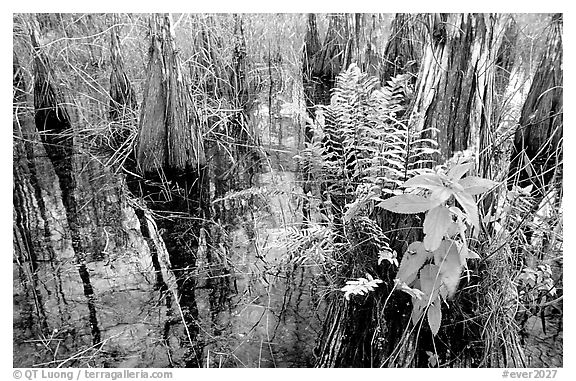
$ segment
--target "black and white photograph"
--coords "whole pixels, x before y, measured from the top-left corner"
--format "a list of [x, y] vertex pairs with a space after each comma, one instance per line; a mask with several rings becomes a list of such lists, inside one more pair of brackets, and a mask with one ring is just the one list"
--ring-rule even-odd
[[12, 13], [12, 181], [12, 367], [14, 380], [118, 378], [109, 368], [132, 369], [121, 377], [172, 379], [170, 368], [186, 368], [194, 381], [194, 368], [500, 368], [493, 378], [558, 378], [564, 366], [563, 335], [563, 13], [387, 13], [383, 13], [323, 12], [262, 13], [258, 12], [136, 13]]

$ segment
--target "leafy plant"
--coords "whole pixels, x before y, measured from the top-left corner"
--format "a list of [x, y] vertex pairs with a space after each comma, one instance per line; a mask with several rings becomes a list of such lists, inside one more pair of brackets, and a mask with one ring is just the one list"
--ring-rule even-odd
[[428, 363], [430, 367], [435, 367], [437, 366], [439, 361], [438, 356], [438, 355], [430, 351], [426, 351], [426, 353], [428, 356]]
[[438, 333], [441, 321], [441, 301], [452, 298], [457, 289], [462, 271], [467, 267], [467, 260], [480, 257], [468, 247], [466, 232], [470, 225], [477, 233], [480, 227], [477, 205], [474, 196], [488, 191], [498, 185], [494, 181], [474, 176], [462, 177], [473, 167], [472, 162], [454, 165], [447, 173], [440, 172], [415, 175], [401, 186], [406, 189], [407, 193], [391, 197], [381, 202], [377, 206], [396, 213], [409, 214], [426, 213], [423, 226], [425, 236], [423, 242], [415, 241], [409, 245], [401, 261], [396, 278], [398, 288], [411, 295], [413, 304], [412, 320], [415, 325], [426, 312], [429, 325], [434, 336]]
[[[422, 138], [424, 131], [415, 132], [406, 121], [404, 114], [411, 99], [412, 90], [407, 75], [397, 75], [381, 86], [377, 79], [362, 72], [353, 64], [338, 76], [330, 105], [317, 107], [317, 114], [312, 126], [314, 137], [298, 157], [299, 167], [305, 172], [312, 189], [320, 183], [320, 211], [323, 222], [331, 231], [333, 257], [341, 262], [342, 267], [335, 268], [336, 273], [343, 271], [349, 277], [371, 271], [380, 266], [398, 266], [397, 253], [389, 246], [389, 239], [374, 218], [376, 204], [383, 201], [383, 195], [397, 195], [402, 193], [401, 186], [408, 178], [431, 172], [432, 157], [438, 153], [436, 141]], [[294, 234], [294, 242], [305, 242]], [[306, 248], [307, 256], [313, 254]], [[313, 248], [305, 245], [296, 247]]]
[[303, 264], [308, 261], [312, 261], [318, 263], [324, 263], [334, 249], [332, 230], [325, 226], [314, 224], [305, 229], [298, 229], [294, 227], [287, 227], [286, 246], [289, 256], [289, 261], [299, 264]]
[[535, 268], [527, 267], [523, 269], [522, 273], [517, 277], [521, 288], [519, 294], [533, 304], [543, 295], [549, 295], [555, 298], [556, 294], [556, 289], [551, 268], [549, 264], [541, 264]]
[[367, 273], [365, 278], [361, 277], [356, 280], [348, 281], [346, 285], [340, 290], [344, 292], [344, 296], [348, 301], [351, 295], [365, 295], [372, 291], [377, 287], [379, 283], [382, 283], [382, 280], [378, 279], [374, 279], [371, 275]]

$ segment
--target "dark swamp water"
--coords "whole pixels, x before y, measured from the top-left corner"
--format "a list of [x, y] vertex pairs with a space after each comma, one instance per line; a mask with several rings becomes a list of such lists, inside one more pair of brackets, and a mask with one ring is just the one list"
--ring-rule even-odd
[[[198, 259], [194, 268], [187, 268], [184, 274], [166, 264], [169, 260], [160, 236], [162, 232], [150, 218], [138, 218], [133, 200], [125, 197], [121, 177], [113, 175], [98, 162], [81, 154], [74, 160], [79, 177], [77, 192], [82, 239], [87, 249], [85, 263], [92, 293], [87, 293], [87, 283], [81, 272], [72, 247], [57, 177], [40, 144], [26, 145], [27, 155], [14, 148], [14, 201], [31, 207], [36, 215], [14, 215], [13, 306], [13, 366], [18, 367], [167, 367], [190, 366], [190, 357], [197, 358], [196, 367], [308, 367], [314, 364], [313, 349], [322, 324], [323, 307], [318, 298], [318, 271], [313, 263], [295, 264], [287, 260], [286, 238], [288, 227], [301, 223], [301, 200], [294, 159], [300, 144], [300, 129], [295, 113], [285, 113], [273, 123], [273, 128], [261, 127], [260, 138], [266, 158], [265, 163], [255, 176], [251, 196], [217, 201], [233, 217], [211, 244], [219, 261], [206, 261], [200, 253], [207, 248], [201, 233]], [[195, 300], [194, 333], [181, 322], [182, 311], [174, 301], [179, 295], [174, 291], [177, 276], [193, 277], [195, 286], [190, 296]], [[149, 238], [143, 235], [142, 221], [146, 221]], [[158, 287], [158, 273], [161, 273], [165, 287]]]

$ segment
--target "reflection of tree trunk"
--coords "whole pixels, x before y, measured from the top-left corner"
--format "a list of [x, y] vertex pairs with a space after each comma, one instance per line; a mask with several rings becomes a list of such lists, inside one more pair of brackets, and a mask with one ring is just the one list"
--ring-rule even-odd
[[200, 229], [208, 206], [207, 177], [203, 145], [199, 130], [199, 122], [195, 111], [191, 106], [189, 95], [182, 78], [179, 59], [175, 46], [170, 16], [153, 15], [151, 22], [152, 43], [148, 68], [148, 76], [141, 113], [139, 141], [137, 147], [137, 164], [147, 180], [143, 186], [143, 193], [151, 202], [154, 210], [163, 212], [167, 216], [158, 222], [159, 227], [164, 230], [163, 237], [176, 280], [179, 298], [177, 302], [186, 332], [183, 339], [187, 344], [185, 367], [199, 367], [202, 361], [202, 344], [196, 340], [199, 332], [198, 313], [195, 295], [195, 277], [193, 273], [195, 268], [199, 245]]
[[[66, 254], [70, 247], [65, 239], [68, 231], [65, 212], [57, 179], [52, 165], [41, 142], [33, 120], [34, 112], [28, 107], [22, 73], [14, 55], [14, 101], [13, 188], [14, 198], [13, 202], [14, 260], [20, 275], [14, 281], [14, 345], [15, 351], [14, 366], [33, 366], [39, 357], [26, 355], [30, 347], [41, 356], [35, 343], [37, 339], [47, 338], [54, 334], [53, 329], [58, 328], [59, 337], [74, 337], [73, 345], [65, 340], [59, 341], [59, 355], [71, 354], [77, 348], [94, 341], [91, 333], [84, 335], [85, 322], [90, 320], [90, 315], [76, 322], [72, 316], [77, 316], [87, 306], [82, 302], [83, 286], [79, 281], [75, 259]], [[23, 349], [22, 353], [16, 352], [16, 348]], [[51, 351], [49, 343], [45, 352]]]
[[[15, 138], [14, 142], [13, 173], [13, 197], [14, 213], [13, 236], [14, 250], [17, 255], [16, 261], [19, 265], [22, 282], [31, 285], [33, 305], [29, 303], [29, 309], [35, 311], [29, 315], [39, 317], [37, 327], [34, 331], [36, 335], [49, 334], [45, 311], [37, 275], [38, 265], [38, 256], [48, 258], [52, 257], [51, 248], [46, 249], [41, 241], [50, 239], [50, 232], [46, 216], [46, 211], [40, 189], [36, 181], [37, 177], [36, 168], [34, 161], [31, 134], [26, 131], [30, 122], [26, 117], [24, 112], [26, 103], [24, 78], [15, 53], [13, 60], [13, 100], [14, 110], [13, 133]], [[33, 208], [35, 199], [37, 203], [37, 208]], [[34, 321], [28, 326], [35, 327]]]
[[50, 68], [48, 60], [39, 43], [39, 35], [37, 23], [33, 19], [30, 24], [32, 44], [35, 51], [35, 78], [34, 90], [35, 122], [48, 156], [54, 167], [60, 186], [64, 205], [72, 239], [72, 244], [78, 264], [78, 269], [84, 288], [84, 293], [88, 301], [89, 319], [94, 344], [98, 344], [101, 340], [94, 300], [94, 292], [90, 281], [90, 277], [86, 264], [88, 259], [81, 241], [80, 224], [78, 218], [78, 210], [75, 192], [77, 186], [73, 168], [73, 155], [74, 149], [73, 132], [67, 111], [62, 105], [61, 96], [54, 84], [53, 74]]

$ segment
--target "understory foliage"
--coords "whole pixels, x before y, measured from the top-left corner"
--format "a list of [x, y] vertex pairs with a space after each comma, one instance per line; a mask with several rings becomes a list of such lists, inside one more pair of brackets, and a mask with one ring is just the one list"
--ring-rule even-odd
[[[232, 259], [232, 230], [242, 218], [250, 221], [246, 234], [257, 243], [255, 209], [275, 198], [297, 197], [311, 207], [300, 224], [288, 226], [280, 242], [290, 266], [315, 266], [323, 279], [321, 297], [329, 303], [325, 319], [327, 357], [344, 359], [322, 363], [330, 366], [365, 364], [387, 366], [421, 365], [426, 352], [430, 366], [525, 366], [523, 351], [530, 351], [530, 326], [536, 319], [544, 333], [555, 328], [561, 334], [563, 244], [562, 201], [562, 25], [555, 25], [546, 43], [521, 29], [531, 44], [544, 44], [508, 54], [523, 58], [511, 68], [496, 60], [494, 65], [513, 78], [516, 69], [527, 83], [499, 89], [508, 99], [481, 104], [488, 125], [478, 127], [489, 133], [474, 155], [440, 164], [437, 138], [447, 134], [434, 129], [417, 130], [414, 87], [421, 47], [416, 37], [429, 25], [413, 15], [395, 18], [405, 32], [386, 49], [386, 60], [377, 55], [375, 17], [370, 32], [349, 42], [335, 30], [329, 33], [344, 51], [335, 55], [350, 63], [349, 48], [362, 50], [362, 39], [371, 40], [364, 55], [346, 69], [344, 62], [330, 75], [330, 104], [324, 105], [306, 94], [306, 78], [303, 89], [301, 48], [309, 15], [204, 15], [156, 16], [159, 25], [149, 25], [149, 15], [100, 15], [48, 14], [29, 16], [38, 20], [38, 32], [28, 31], [28, 16], [14, 16], [15, 61], [21, 61], [22, 94], [34, 90], [34, 108], [19, 106], [19, 112], [35, 112], [38, 137], [21, 139], [30, 161], [33, 143], [54, 162], [82, 279], [91, 317], [93, 344], [101, 341], [89, 272], [97, 283], [102, 275], [82, 262], [109, 255], [107, 227], [96, 226], [105, 218], [121, 213], [113, 200], [119, 195], [129, 198], [142, 225], [153, 199], [131, 189], [133, 196], [109, 175], [125, 170], [128, 184], [156, 186], [158, 199], [182, 200], [149, 213], [156, 219], [178, 277], [180, 295], [188, 296], [188, 313], [179, 306], [192, 348], [200, 349], [205, 338], [226, 337], [216, 325], [207, 330], [197, 324], [196, 293], [211, 292], [198, 306], [213, 303], [217, 312], [216, 294], [232, 293], [231, 276], [244, 276]], [[305, 182], [302, 194], [260, 184], [258, 176], [264, 165], [274, 170], [263, 143], [264, 129], [280, 143], [270, 153], [285, 149], [287, 137], [300, 144], [300, 136], [294, 136], [307, 115], [304, 149], [296, 157]], [[517, 89], [531, 87], [521, 114], [499, 124], [491, 121], [494, 107], [504, 116], [527, 96]], [[167, 178], [163, 166], [185, 171], [202, 168], [204, 175], [181, 182]], [[469, 106], [465, 96], [443, 96], [438, 105], [453, 113], [455, 97], [464, 110]], [[144, 181], [136, 167], [137, 152], [158, 177]], [[447, 23], [441, 21], [433, 32], [439, 50], [445, 49]], [[323, 30], [345, 19], [344, 15], [319, 17], [317, 28]], [[352, 31], [367, 28], [369, 15], [355, 15]], [[377, 74], [381, 67], [405, 50], [390, 72]], [[441, 129], [443, 112], [425, 113]], [[484, 88], [473, 81], [468, 96], [475, 98]], [[92, 238], [77, 228], [83, 224], [95, 226]], [[535, 51], [547, 50], [540, 65], [533, 61]], [[282, 125], [288, 108], [293, 109], [289, 129]], [[189, 364], [200, 365], [202, 352], [197, 352]], [[35, 157], [29, 164], [32, 181], [36, 176]], [[455, 113], [459, 120], [475, 117], [474, 113]], [[430, 56], [429, 65], [440, 68], [438, 56]], [[418, 76], [437, 82], [437, 72]], [[43, 189], [37, 188], [36, 201], [44, 203]], [[330, 44], [317, 57], [332, 55]], [[207, 270], [208, 277], [200, 278], [196, 269]], [[441, 84], [429, 90], [442, 96]], [[447, 74], [440, 84], [456, 79]], [[26, 179], [27, 172], [16, 173], [17, 178]], [[550, 314], [559, 314], [561, 319], [549, 319]], [[159, 276], [158, 287], [167, 287]]]
[[[531, 316], [537, 312], [531, 306], [545, 304], [556, 296], [555, 280], [549, 264], [537, 259], [526, 265], [520, 259], [537, 250], [555, 250], [561, 257], [561, 224], [553, 206], [558, 201], [553, 189], [539, 207], [529, 200], [530, 190], [515, 187], [510, 191], [497, 182], [477, 176], [475, 157], [464, 152], [441, 165], [435, 165], [439, 147], [434, 140], [422, 138], [429, 131], [414, 131], [404, 117], [413, 93], [406, 76], [400, 74], [383, 85], [353, 64], [339, 76], [329, 106], [317, 106], [313, 138], [297, 158], [301, 169], [308, 174], [311, 204], [318, 205], [315, 215], [300, 228], [290, 227], [287, 245], [291, 260], [297, 263], [309, 261], [322, 266], [327, 285], [326, 294], [338, 294], [349, 303], [359, 302], [384, 291], [385, 305], [401, 291], [410, 295], [412, 302], [411, 326], [418, 327], [420, 321], [426, 321], [433, 336], [443, 340], [439, 333], [443, 323], [442, 304], [451, 310], [446, 324], [468, 319], [483, 329], [468, 333], [483, 341], [481, 364], [505, 364], [494, 352], [502, 348], [523, 358], [516, 334], [518, 313]], [[390, 247], [394, 231], [379, 223], [378, 216], [388, 212], [415, 216], [424, 238], [407, 241], [401, 254]], [[439, 353], [427, 351], [434, 366], [441, 366]], [[488, 198], [495, 203], [491, 211], [484, 209], [483, 202]], [[469, 303], [482, 303], [471, 316], [468, 307]], [[457, 295], [462, 279], [466, 279], [463, 295]], [[392, 273], [393, 285], [385, 275]], [[488, 276], [478, 278], [479, 271]]]
[[314, 138], [297, 158], [301, 169], [311, 177], [312, 187], [316, 193], [307, 196], [315, 199], [318, 206], [316, 221], [311, 221], [302, 229], [293, 228], [288, 238], [288, 246], [292, 259], [298, 261], [312, 260], [327, 266], [324, 274], [328, 280], [330, 290], [340, 289], [342, 283], [347, 282], [342, 289], [347, 299], [353, 294], [364, 294], [375, 289], [382, 280], [373, 278], [384, 261], [388, 266], [398, 266], [397, 254], [390, 246], [389, 237], [376, 220], [377, 205], [390, 195], [398, 195], [402, 193], [401, 187], [407, 179], [431, 173], [433, 155], [438, 152], [434, 140], [422, 138], [426, 131], [413, 131], [408, 125], [404, 116], [412, 95], [412, 89], [407, 75], [400, 75], [392, 78], [382, 86], [378, 79], [361, 72], [353, 63], [347, 70], [339, 75], [329, 106], [317, 106], [315, 122], [313, 126]]
[[[456, 292], [463, 270], [467, 270], [467, 260], [481, 258], [468, 247], [467, 226], [473, 227], [473, 232], [477, 237], [480, 227], [478, 210], [473, 196], [489, 191], [497, 185], [494, 181], [473, 176], [462, 177], [472, 168], [472, 162], [453, 166], [446, 174], [442, 172], [418, 175], [405, 182], [402, 186], [412, 191], [388, 199], [378, 204], [379, 207], [398, 213], [406, 214], [427, 213], [423, 223], [424, 240], [411, 242], [402, 259], [395, 281], [401, 290], [412, 296], [412, 321], [415, 325], [425, 312], [433, 335], [438, 333], [441, 322], [441, 303], [452, 298]], [[456, 200], [460, 206], [449, 206]]]
[[[503, 189], [498, 193], [497, 204], [493, 212], [484, 218], [487, 224], [489, 236], [483, 250], [481, 267], [482, 277], [478, 286], [485, 292], [479, 293], [476, 302], [481, 306], [477, 313], [486, 317], [481, 321], [483, 336], [484, 355], [483, 364], [525, 366], [530, 363], [532, 352], [553, 344], [541, 343], [535, 346], [530, 342], [535, 319], [540, 322], [543, 332], [556, 337], [561, 333], [562, 326], [553, 316], [561, 312], [562, 306], [563, 227], [562, 216], [561, 197], [553, 186], [548, 190], [541, 190], [546, 196], [539, 202], [533, 195], [532, 185], [523, 188], [515, 184], [510, 190]], [[524, 362], [508, 364], [500, 360], [502, 351], [519, 356]], [[518, 332], [520, 337], [514, 337], [510, 332]], [[550, 333], [551, 326], [556, 328]]]
[[353, 193], [358, 197], [367, 186], [375, 186], [385, 193], [395, 194], [404, 180], [422, 172], [431, 161], [428, 157], [436, 151], [436, 143], [432, 140], [420, 138], [424, 131], [416, 133], [410, 129], [402, 118], [412, 93], [406, 74], [393, 77], [386, 85], [381, 86], [377, 78], [362, 73], [356, 65], [352, 64], [348, 70], [339, 75], [329, 106], [317, 106], [317, 120], [314, 126], [315, 137], [312, 143], [308, 144], [303, 154], [302, 170], [311, 172], [319, 183], [328, 184], [323, 196], [336, 196]]

